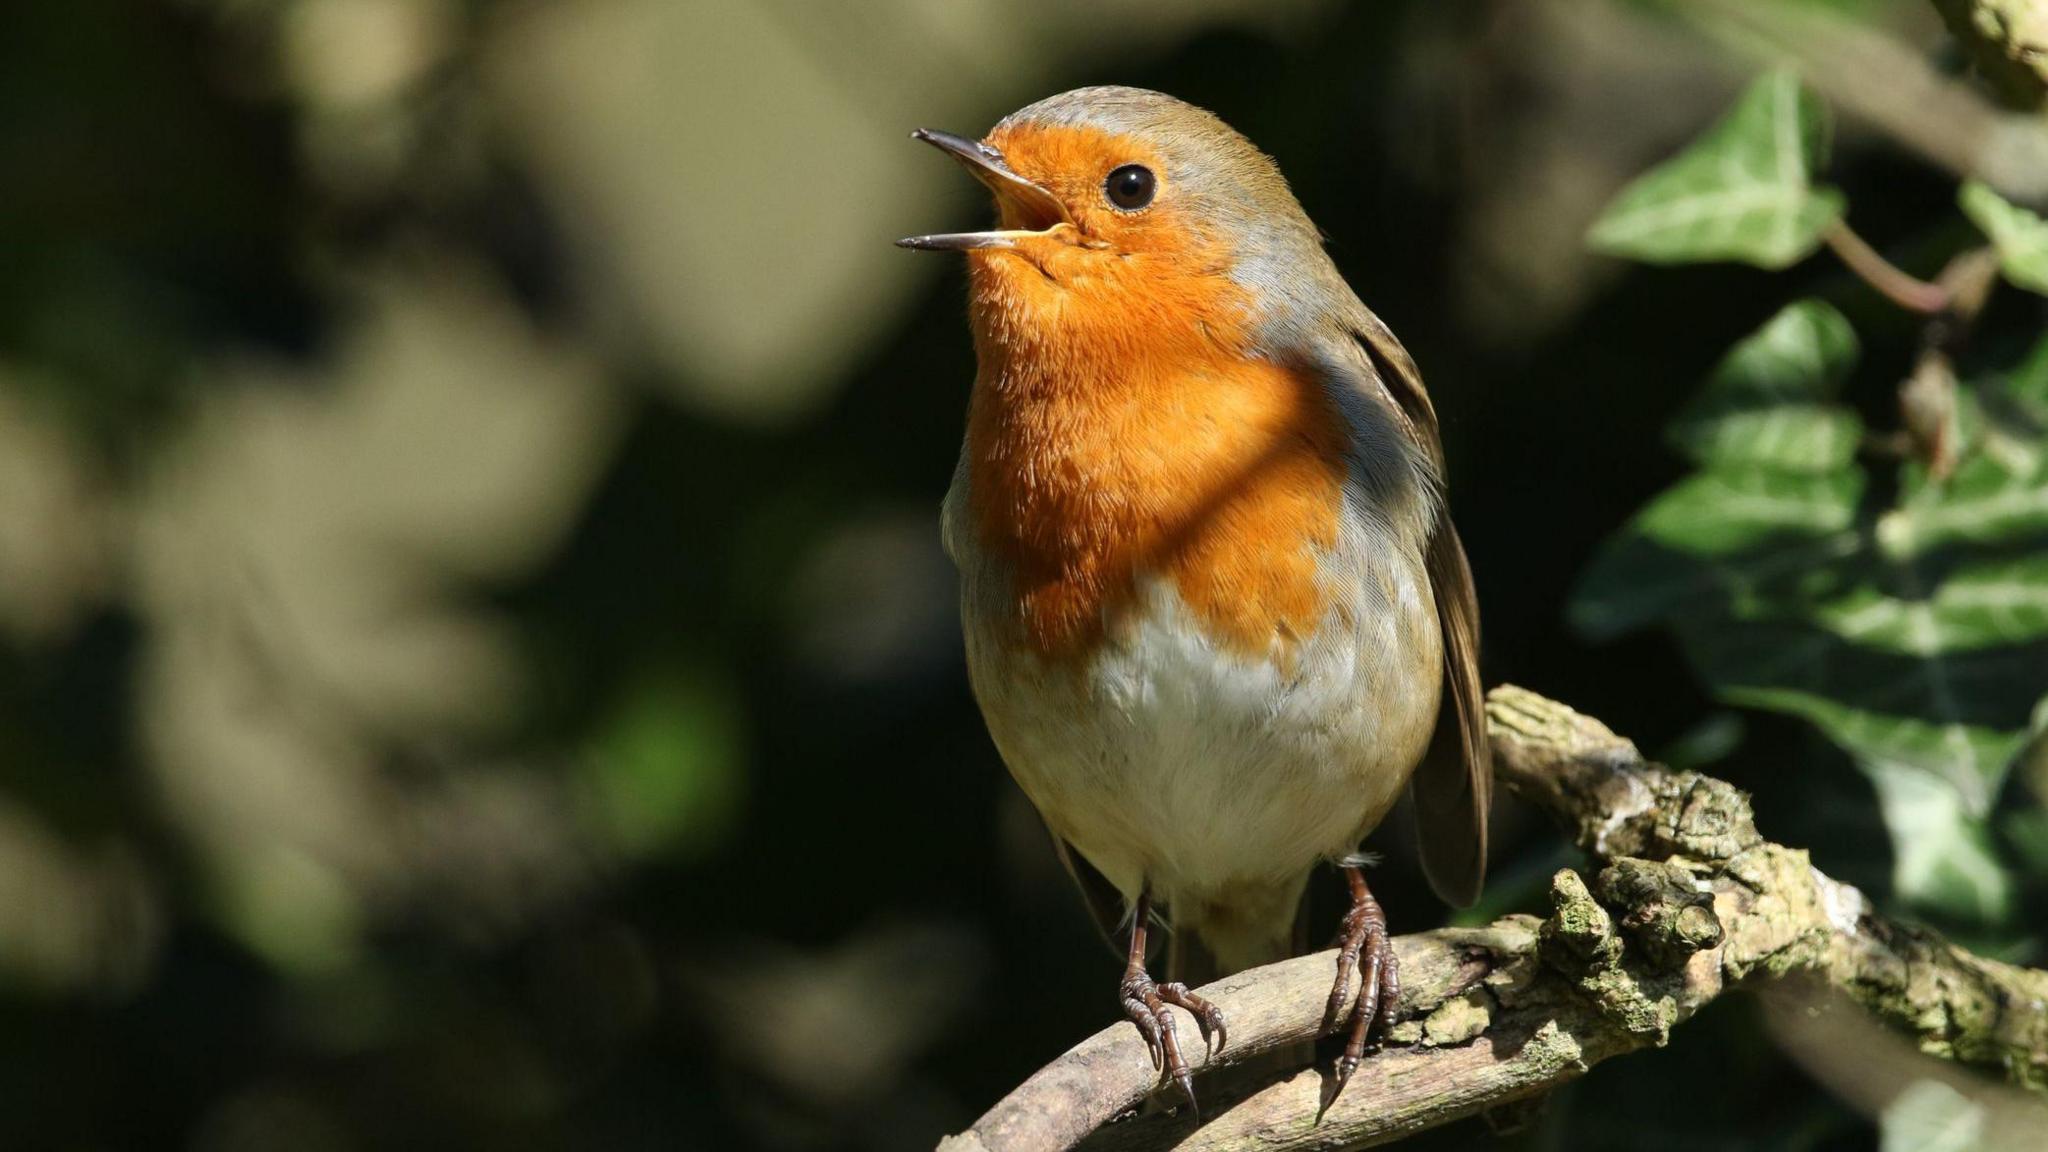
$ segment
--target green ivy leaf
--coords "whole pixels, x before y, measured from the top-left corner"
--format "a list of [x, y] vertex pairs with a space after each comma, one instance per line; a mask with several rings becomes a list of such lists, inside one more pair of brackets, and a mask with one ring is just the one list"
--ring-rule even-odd
[[1887, 1104], [1880, 1119], [1881, 1137], [1880, 1152], [1972, 1152], [1981, 1147], [1986, 1118], [1984, 1106], [1938, 1080], [1928, 1079], [1912, 1083]]
[[1955, 793], [1913, 767], [1881, 761], [1861, 761], [1859, 766], [1875, 787], [1887, 830], [1895, 850], [1893, 884], [1900, 895], [1910, 901], [1989, 925], [2003, 922], [2013, 911], [2015, 896], [2013, 880], [1997, 857], [1989, 832], [1979, 815], [1960, 803]]
[[1968, 457], [1945, 484], [1930, 483], [1917, 469], [1907, 478], [1905, 502], [1899, 514], [1882, 523], [1885, 546], [1898, 553], [1925, 553], [1943, 545], [1996, 544], [2048, 531], [2048, 467], [2044, 467], [2043, 440], [2035, 437], [2026, 452], [2009, 459], [1985, 450]]
[[1673, 443], [1703, 467], [1649, 503], [1603, 550], [1583, 578], [1569, 609], [1571, 624], [1590, 638], [1609, 638], [1700, 603], [1743, 603], [1802, 573], [1826, 573], [1829, 564], [1865, 546], [1854, 530], [1866, 480], [1852, 460], [1862, 427], [1854, 412], [1831, 401], [1859, 355], [1854, 333], [1838, 311], [1817, 300], [1789, 305], [1728, 353], [1697, 397], [1678, 413], [1668, 432]]
[[1975, 180], [1964, 183], [1957, 198], [1963, 211], [1991, 241], [1998, 253], [2002, 274], [2015, 286], [2037, 293], [2048, 294], [2048, 223], [2032, 212], [2011, 204], [1986, 185]]
[[1842, 215], [1845, 200], [1838, 190], [1812, 185], [1812, 173], [1826, 158], [1829, 129], [1825, 108], [1806, 91], [1794, 72], [1778, 70], [1756, 80], [1731, 112], [1683, 152], [1635, 180], [1618, 195], [1588, 232], [1588, 244], [1605, 253], [1656, 263], [1732, 260], [1778, 269], [1804, 258], [1819, 244], [1824, 229]]
[[1697, 397], [1678, 413], [1668, 432], [1675, 446], [1700, 466], [1735, 468], [1759, 466], [1813, 474], [1837, 471], [1850, 462], [1862, 437], [1862, 423], [1853, 410], [1832, 402], [1858, 358], [1859, 346], [1848, 321], [1832, 306], [1817, 300], [1803, 300], [1786, 307], [1724, 358]]

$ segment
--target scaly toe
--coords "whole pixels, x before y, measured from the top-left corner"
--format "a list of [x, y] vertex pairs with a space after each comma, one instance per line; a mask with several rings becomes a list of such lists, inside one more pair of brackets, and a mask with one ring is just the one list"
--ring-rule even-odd
[[1227, 1040], [1227, 1030], [1223, 1013], [1207, 1000], [1191, 992], [1185, 984], [1176, 982], [1160, 986], [1158, 990], [1160, 999], [1167, 1003], [1183, 1008], [1193, 1015], [1204, 1041], [1205, 1058], [1221, 1052]]

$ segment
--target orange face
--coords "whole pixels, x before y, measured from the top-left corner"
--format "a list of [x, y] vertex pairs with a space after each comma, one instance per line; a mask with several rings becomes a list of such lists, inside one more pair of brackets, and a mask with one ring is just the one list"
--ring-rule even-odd
[[[1015, 173], [1059, 199], [1079, 236], [1055, 237], [1102, 254], [1177, 253], [1186, 248], [1191, 234], [1185, 206], [1158, 151], [1138, 138], [1112, 134], [1093, 127], [1023, 124], [997, 129], [986, 142], [1001, 152]], [[1049, 221], [1034, 220], [1028, 207], [1014, 197], [997, 196], [1004, 228], [1043, 228]]]

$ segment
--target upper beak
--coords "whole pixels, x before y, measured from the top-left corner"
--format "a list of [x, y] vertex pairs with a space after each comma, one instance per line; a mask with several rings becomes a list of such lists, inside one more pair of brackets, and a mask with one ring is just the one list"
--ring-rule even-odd
[[1015, 173], [998, 150], [978, 141], [942, 131], [919, 128], [911, 137], [929, 143], [950, 155], [993, 192], [1005, 210], [1004, 216], [1025, 226], [1013, 229], [917, 236], [897, 240], [898, 247], [931, 250], [959, 250], [1012, 247], [1018, 238], [1041, 235], [1060, 225], [1072, 225], [1072, 219], [1063, 203], [1047, 189]]

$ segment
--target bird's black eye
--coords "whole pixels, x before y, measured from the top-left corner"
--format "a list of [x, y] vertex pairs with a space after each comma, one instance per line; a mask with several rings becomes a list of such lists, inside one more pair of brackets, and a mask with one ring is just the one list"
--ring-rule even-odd
[[1110, 202], [1119, 209], [1134, 211], [1146, 207], [1153, 200], [1156, 189], [1156, 180], [1152, 170], [1140, 165], [1128, 164], [1117, 168], [1109, 174], [1105, 184], [1105, 192]]

